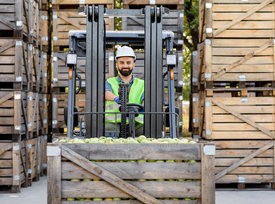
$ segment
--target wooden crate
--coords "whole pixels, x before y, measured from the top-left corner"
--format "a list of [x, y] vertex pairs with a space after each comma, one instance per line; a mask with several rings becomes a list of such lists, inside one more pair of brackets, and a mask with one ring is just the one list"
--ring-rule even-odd
[[[68, 76], [69, 70], [65, 62], [66, 53], [53, 53], [53, 87], [68, 87]], [[106, 52], [106, 79], [115, 76], [114, 56], [114, 52]], [[85, 78], [86, 62], [86, 58], [79, 57], [77, 61], [77, 73], [80, 74], [81, 78], [82, 78], [82, 82], [81, 86], [85, 88]], [[77, 79], [76, 86], [79, 86], [79, 82]], [[60, 91], [56, 91], [54, 92], [58, 92]]]
[[[68, 106], [68, 94], [66, 93], [58, 93], [60, 94], [55, 93], [53, 94], [52, 103], [52, 126], [54, 133], [64, 133], [64, 128], [68, 127], [65, 125], [64, 118], [64, 107], [67, 106]], [[75, 106], [78, 110], [78, 112], [85, 112], [86, 110], [86, 94], [77, 94], [76, 97]], [[83, 123], [85, 120], [85, 116], [83, 115], [79, 115], [81, 116], [83, 120], [82, 119]]]
[[274, 123], [274, 109], [275, 99], [273, 95], [269, 97], [205, 97], [204, 114], [203, 137], [210, 140], [223, 139], [273, 139]]
[[[182, 88], [183, 84], [183, 57], [182, 52], [178, 52], [176, 53], [177, 57], [177, 64], [175, 68], [174, 69], [174, 86]], [[138, 78], [143, 79], [144, 79], [144, 52], [140, 51], [141, 52], [135, 52], [136, 56], [136, 65], [133, 71], [133, 75]], [[163, 73], [167, 72], [166, 57], [165, 53], [164, 55], [163, 53]], [[165, 80], [164, 83], [165, 87], [168, 87], [168, 82], [167, 75], [164, 80]]]
[[198, 51], [193, 51], [191, 57], [191, 84], [192, 82], [191, 87], [191, 92], [194, 93], [198, 93], [200, 89], [200, 85], [198, 81], [199, 79], [200, 70], [198, 68]]
[[[271, 183], [273, 190], [275, 186], [274, 183], [274, 140], [218, 140], [213, 142], [216, 146], [215, 166], [216, 180], [216, 184], [221, 184], [238, 183], [240, 188], [245, 187], [242, 185], [249, 183]], [[236, 163], [243, 160], [246, 162]], [[233, 163], [236, 165], [232, 167]]]
[[28, 48], [27, 44], [20, 40], [10, 39], [2, 39], [4, 38], [0, 39], [0, 57], [1, 61], [0, 66], [0, 82], [1, 88], [11, 89], [28, 90], [29, 77], [28, 62]]
[[221, 82], [267, 82], [274, 81], [275, 74], [274, 67], [274, 39], [264, 39], [213, 39], [211, 40], [206, 40], [198, 46], [199, 48], [198, 64], [201, 76], [200, 77], [200, 83]]
[[39, 6], [37, 1], [25, 0], [11, 0], [6, 2], [2, 1], [0, 4], [1, 9], [0, 16], [1, 18], [0, 23], [1, 37], [28, 37], [30, 41], [32, 37], [36, 39], [35, 40], [39, 39], [39, 26]]
[[250, 1], [237, 1], [215, 0], [200, 0], [199, 17], [199, 28], [200, 42], [201, 42], [208, 38], [229, 38], [233, 39], [240, 38], [252, 38], [262, 38], [270, 39], [275, 37], [274, 28], [274, 5], [272, 0], [256, 0], [252, 2]]
[[[214, 163], [215, 146], [210, 144], [125, 144], [115, 144], [111, 145], [101, 144], [48, 144], [47, 150], [48, 160], [48, 204], [57, 203], [75, 203], [79, 201], [66, 201], [66, 198], [134, 198], [138, 200], [112, 201], [112, 203], [150, 203], [154, 204], [165, 203], [196, 203], [215, 204]], [[146, 163], [126, 162], [115, 162], [118, 160], [145, 160], [188, 160], [193, 159], [197, 161], [196, 163], [188, 163], [184, 162], [176, 163], [168, 163], [150, 162]], [[196, 200], [181, 200], [177, 201], [165, 200], [158, 201], [158, 198], [196, 198]], [[99, 181], [68, 181], [68, 179], [102, 179]], [[108, 160], [112, 162], [91, 162], [91, 160]], [[175, 179], [191, 179], [194, 181], [175, 181]], [[145, 181], [139, 181], [139, 179], [150, 179]], [[172, 181], [164, 180], [165, 179], [173, 179]], [[156, 179], [162, 179], [162, 181], [156, 181]]]
[[[167, 16], [163, 16], [162, 22], [163, 30], [172, 31], [174, 32], [174, 38], [173, 40], [174, 48], [177, 48], [177, 50], [182, 51], [183, 41], [183, 16], [184, 18], [183, 10], [170, 10], [168, 15]], [[134, 31], [141, 30], [145, 30], [144, 23], [144, 17], [123, 17], [122, 20], [122, 30]]]
[[44, 11], [48, 11], [49, 10], [50, 2], [49, 0], [40, 0], [39, 3], [39, 8]]
[[42, 145], [42, 167], [43, 175], [47, 175], [47, 146], [48, 136], [46, 135], [43, 136]]
[[26, 142], [24, 141], [20, 141], [22, 142], [6, 143], [0, 143], [0, 167], [1, 165], [0, 173], [0, 185], [1, 189], [6, 186], [8, 186], [12, 188], [10, 189], [12, 193], [19, 193], [21, 190], [21, 186], [23, 187], [27, 187], [28, 180], [27, 175], [28, 154], [27, 153]]
[[[56, 52], [63, 51], [65, 47], [65, 49], [69, 48], [69, 37], [68, 32], [71, 30], [86, 30], [86, 17], [84, 16], [78, 15], [78, 11], [76, 6], [76, 9], [67, 9], [53, 10], [53, 41], [54, 51]], [[106, 17], [105, 20], [106, 26], [106, 30], [114, 30], [114, 18], [110, 18]]]
[[40, 179], [40, 175], [43, 175], [43, 167], [42, 163], [43, 155], [43, 136], [39, 136], [39, 137], [27, 140], [27, 144], [28, 160], [28, 186], [32, 186], [32, 182], [35, 181], [39, 181]]
[[0, 139], [2, 140], [6, 140], [10, 141], [19, 142], [23, 139], [26, 139], [28, 136], [27, 128], [28, 122], [27, 115], [28, 113], [27, 94], [26, 92], [18, 91], [0, 91]]
[[44, 114], [45, 114], [43, 110], [44, 105], [44, 101], [43, 94], [36, 93], [32, 92], [29, 92], [28, 97], [28, 128], [29, 138], [37, 137], [43, 134], [43, 130]]

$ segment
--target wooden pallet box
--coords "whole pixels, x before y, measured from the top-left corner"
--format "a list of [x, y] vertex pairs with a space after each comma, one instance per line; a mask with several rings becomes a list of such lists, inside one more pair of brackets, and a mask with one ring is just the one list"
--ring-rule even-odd
[[[175, 68], [174, 69], [174, 86], [177, 87], [182, 88], [183, 84], [183, 53], [181, 52], [176, 52], [177, 58], [177, 64]], [[135, 67], [133, 71], [133, 75], [138, 78], [143, 79], [144, 79], [144, 52], [140, 51], [139, 52], [135, 52], [136, 56], [136, 63]], [[166, 57], [165, 53], [164, 55], [163, 53], [163, 74], [167, 72]], [[168, 79], [167, 75], [164, 79], [164, 86], [167, 87], [168, 87]]]
[[[126, 200], [112, 201], [112, 203], [150, 203], [154, 204], [163, 203], [196, 203], [215, 204], [214, 163], [215, 146], [210, 144], [137, 144], [115, 144], [111, 145], [101, 144], [55, 144], [48, 144], [47, 150], [48, 162], [48, 204], [57, 203], [75, 203], [80, 201], [66, 201], [67, 198], [135, 198], [138, 200]], [[195, 159], [197, 163], [177, 162], [172, 163], [162, 162], [115, 162], [119, 160], [145, 160], [186, 160]], [[160, 198], [179, 198], [179, 201], [165, 200], [157, 200]], [[193, 181], [178, 181], [175, 179], [190, 179]], [[195, 200], [180, 200], [183, 198], [195, 198]], [[101, 160], [102, 162], [91, 162], [91, 160]], [[78, 181], [69, 181], [72, 179], [81, 179]], [[82, 179], [91, 179], [91, 181], [82, 181]], [[104, 162], [107, 160], [111, 162]]]
[[210, 140], [223, 139], [225, 140], [230, 139], [273, 139], [274, 123], [274, 109], [275, 99], [273, 95], [269, 97], [205, 97], [204, 116], [203, 137]]
[[198, 51], [193, 51], [191, 57], [191, 92], [194, 93], [198, 93], [200, 89], [199, 79], [200, 69], [199, 71], [198, 60]]
[[27, 140], [27, 144], [28, 160], [28, 186], [32, 186], [32, 182], [34, 181], [38, 181], [40, 180], [40, 176], [43, 175], [43, 167], [42, 163], [43, 155], [43, 136], [39, 136], [39, 137]]
[[49, 16], [48, 11], [39, 11], [41, 12], [40, 16], [41, 14], [41, 50], [45, 51], [43, 52], [48, 52], [50, 49], [49, 44], [50, 46], [50, 29], [49, 31], [50, 25], [50, 20]]
[[267, 39], [274, 38], [275, 34], [273, 31], [274, 27], [274, 22], [270, 19], [274, 19], [274, 6], [272, 0], [261, 0], [253, 1], [253, 5], [250, 1], [237, 1], [215, 0], [204, 0], [200, 1], [199, 16], [199, 28], [200, 42], [201, 42], [208, 38], [229, 38], [233, 39], [256, 38]]
[[22, 41], [23, 40], [7, 39], [2, 39], [4, 38], [0, 39], [0, 74], [0, 84], [2, 88], [12, 89], [27, 90], [28, 90], [29, 76], [28, 67], [28, 48], [27, 44]]
[[23, 139], [26, 139], [28, 136], [27, 128], [28, 122], [28, 116], [27, 118], [28, 110], [28, 101], [27, 96], [28, 96], [26, 92], [18, 91], [0, 91], [0, 139], [2, 140], [6, 140], [19, 142]]
[[[213, 142], [216, 146], [215, 166], [216, 182], [218, 184], [223, 184], [236, 183], [240, 185], [250, 183], [272, 183], [272, 187], [274, 188], [274, 140], [218, 140]], [[246, 159], [246, 162], [238, 163], [237, 162], [243, 160], [241, 159]], [[232, 167], [233, 163], [236, 165]]]
[[[162, 26], [162, 30], [173, 31], [174, 35], [173, 43], [175, 49], [176, 47], [178, 51], [182, 50], [183, 42], [183, 19], [184, 15], [183, 14], [183, 10], [170, 10], [168, 15], [167, 16], [163, 16], [162, 22], [163, 22]], [[122, 30], [135, 31], [140, 30], [145, 30], [144, 23], [144, 17], [123, 17], [122, 20]]]
[[[69, 69], [66, 65], [65, 59], [66, 57], [66, 53], [53, 53], [53, 59], [52, 57], [53, 63], [53, 87], [68, 87], [68, 77]], [[105, 64], [106, 66], [105, 70], [106, 72], [106, 76], [105, 74], [106, 79], [110, 77], [114, 77], [115, 75], [114, 56], [114, 52], [106, 52], [106, 60]], [[81, 87], [85, 88], [86, 83], [85, 82], [86, 62], [86, 58], [80, 57], [77, 60], [77, 73], [80, 74], [82, 80]], [[79, 86], [79, 80], [76, 81], [76, 86]]]
[[37, 2], [38, 1], [24, 0], [12, 0], [0, 3], [1, 10], [0, 15], [1, 18], [0, 23], [1, 37], [11, 37], [9, 36], [16, 37], [27, 37], [30, 39], [32, 38], [39, 39], [39, 31], [39, 22], [39, 6]]
[[43, 124], [44, 120], [44, 116], [45, 114], [43, 110], [44, 105], [44, 101], [43, 94], [36, 93], [32, 92], [29, 92], [28, 97], [28, 126], [29, 138], [37, 137], [43, 134], [43, 129], [44, 125]]
[[198, 67], [200, 71], [200, 83], [209, 82], [255, 82], [274, 81], [274, 40], [272, 39], [224, 39], [210, 39], [206, 40], [198, 46]]
[[[65, 124], [64, 119], [64, 107], [67, 106], [68, 106], [68, 94], [66, 93], [55, 93], [53, 94], [52, 103], [52, 128], [59, 132], [58, 128], [59, 129], [63, 129], [67, 127]], [[81, 94], [81, 93], [76, 95], [75, 107], [78, 109], [78, 112], [85, 112], [86, 110], [86, 94]], [[85, 116], [83, 115], [78, 116], [81, 117], [82, 117], [82, 121], [85, 122]]]
[[[69, 37], [68, 32], [71, 30], [86, 30], [86, 17], [84, 16], [79, 15], [78, 13], [77, 6], [76, 9], [70, 9], [62, 10], [64, 9], [57, 10], [53, 10], [53, 16], [52, 14], [53, 22], [53, 39], [54, 51], [57, 52], [62, 51], [67, 48], [69, 47]], [[105, 16], [106, 30], [114, 30], [114, 18], [110, 18], [106, 17]]]
[[43, 136], [42, 145], [42, 169], [43, 175], [47, 175], [47, 148], [48, 136], [46, 135]]
[[27, 172], [28, 154], [27, 150], [26, 143], [25, 141], [20, 141], [22, 142], [6, 143], [1, 142], [0, 145], [0, 167], [1, 165], [0, 174], [0, 187], [5, 186], [11, 186], [11, 192], [14, 193], [19, 193], [21, 190], [21, 186], [23, 187], [27, 187], [28, 179]]

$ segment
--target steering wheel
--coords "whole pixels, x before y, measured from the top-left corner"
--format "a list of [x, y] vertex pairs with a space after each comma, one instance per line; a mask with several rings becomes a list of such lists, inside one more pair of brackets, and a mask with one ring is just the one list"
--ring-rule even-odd
[[[131, 112], [136, 112], [136, 113], [144, 109], [143, 105], [135, 103], [128, 103], [127, 106], [128, 111]], [[121, 111], [121, 105], [119, 108], [119, 111]], [[138, 116], [138, 114], [134, 115], [137, 116]]]

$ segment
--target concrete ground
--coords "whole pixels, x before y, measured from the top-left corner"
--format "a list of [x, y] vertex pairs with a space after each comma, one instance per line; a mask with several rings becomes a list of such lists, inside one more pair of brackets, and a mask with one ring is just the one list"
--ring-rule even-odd
[[[275, 191], [216, 191], [216, 204], [263, 204], [268, 203], [270, 204], [275, 203]], [[22, 188], [20, 194], [0, 194], [0, 204], [47, 204], [47, 177], [40, 177], [40, 182], [33, 182], [33, 186], [28, 188]]]

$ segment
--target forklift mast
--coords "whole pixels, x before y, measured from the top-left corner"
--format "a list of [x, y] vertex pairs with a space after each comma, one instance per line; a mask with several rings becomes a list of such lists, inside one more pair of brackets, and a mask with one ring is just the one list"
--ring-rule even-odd
[[[163, 136], [163, 96], [164, 92], [163, 83], [163, 52], [165, 47], [166, 50], [168, 86], [169, 117], [170, 137], [176, 138], [176, 120], [175, 107], [174, 86], [173, 69], [176, 64], [176, 55], [173, 54], [173, 31], [162, 31], [162, 16], [170, 12], [168, 8], [154, 6], [156, 7], [147, 6], [142, 9], [123, 9], [119, 10], [113, 9], [106, 9], [103, 5], [95, 6], [87, 6], [79, 8], [79, 13], [87, 16], [87, 31], [69, 31], [70, 38], [69, 53], [67, 56], [67, 65], [69, 68], [69, 97], [67, 125], [68, 129], [68, 138], [73, 134], [74, 115], [76, 80], [76, 62], [78, 56], [86, 56], [86, 125], [86, 138], [103, 136], [105, 133], [104, 127], [105, 121], [105, 115], [103, 114], [105, 110], [104, 103], [105, 105], [105, 50], [107, 45], [122, 44], [126, 45], [130, 43], [132, 47], [140, 47], [144, 48], [145, 57], [144, 64], [144, 88], [144, 124], [145, 136], [150, 137], [159, 138]], [[136, 32], [118, 31], [105, 31], [104, 16], [112, 16], [116, 17], [125, 16], [143, 16], [145, 30]]]

